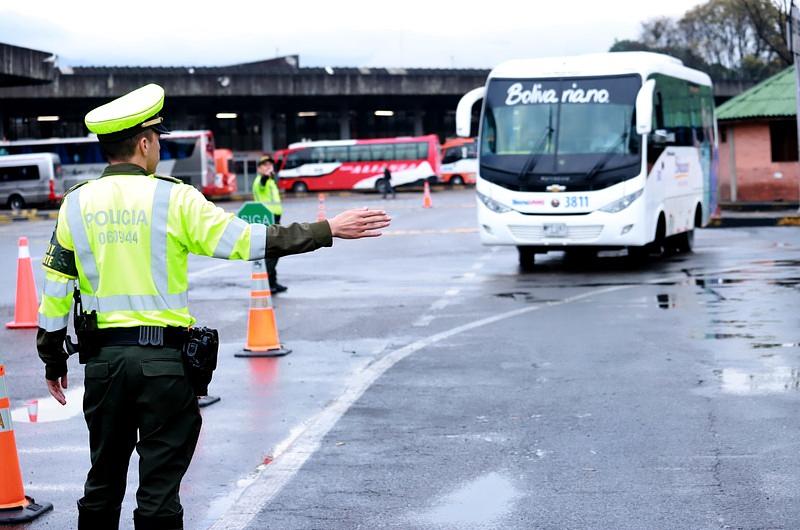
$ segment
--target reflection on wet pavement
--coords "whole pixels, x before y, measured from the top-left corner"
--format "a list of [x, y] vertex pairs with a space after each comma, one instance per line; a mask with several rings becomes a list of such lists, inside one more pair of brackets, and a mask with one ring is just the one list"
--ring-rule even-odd
[[448, 528], [476, 528], [495, 523], [511, 512], [514, 503], [522, 496], [509, 479], [497, 473], [493, 472], [483, 476], [451, 493], [441, 498], [430, 511], [414, 518], [421, 522]]
[[767, 372], [755, 372], [751, 373], [732, 368], [726, 368], [720, 371], [716, 371], [721, 383], [721, 392], [740, 395], [752, 395], [778, 393], [789, 391], [796, 391], [800, 386], [800, 370], [784, 366], [779, 366]]

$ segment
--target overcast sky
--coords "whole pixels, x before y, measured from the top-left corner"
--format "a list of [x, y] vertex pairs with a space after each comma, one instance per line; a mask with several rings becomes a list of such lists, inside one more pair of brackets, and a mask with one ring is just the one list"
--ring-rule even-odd
[[288, 0], [261, 2], [251, 0], [197, 1], [96, 1], [4, 0], [0, 5], [0, 42], [57, 53], [59, 65], [222, 65], [261, 60], [279, 55], [300, 54], [301, 66], [490, 67], [505, 59], [607, 51], [615, 39], [636, 38], [641, 21], [660, 15], [677, 16], [701, 2], [697, 0], [553, 0], [546, 2], [539, 0], [466, 2], [433, 0], [307, 1]]

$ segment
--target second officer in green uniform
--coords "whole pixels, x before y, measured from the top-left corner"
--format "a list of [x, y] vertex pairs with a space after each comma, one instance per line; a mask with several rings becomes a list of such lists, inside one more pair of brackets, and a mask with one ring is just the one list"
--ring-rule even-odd
[[230, 259], [255, 260], [305, 252], [332, 245], [332, 237], [353, 238], [376, 236], [390, 221], [384, 212], [372, 210], [348, 210], [328, 221], [285, 226], [248, 224], [210, 203], [193, 187], [171, 178], [153, 175], [159, 160], [159, 134], [166, 132], [159, 114], [165, 101], [163, 88], [150, 84], [89, 112], [85, 125], [96, 134], [110, 164], [99, 179], [71, 189], [60, 208], [57, 225], [43, 263], [46, 275], [37, 336], [38, 353], [44, 362], [46, 383], [53, 397], [64, 405], [67, 380], [66, 330], [76, 281], [80, 292], [80, 325], [92, 342], [78, 345], [85, 368], [84, 414], [88, 428], [92, 464], [85, 483], [84, 495], [78, 502], [78, 529], [118, 529], [130, 455], [135, 448], [141, 457], [134, 525], [139, 530], [175, 530], [183, 528], [183, 510], [177, 493], [197, 443], [201, 422], [195, 392], [187, 374], [187, 336], [193, 336], [195, 320], [188, 311], [188, 253]]
[[[273, 215], [275, 224], [280, 224], [283, 211], [283, 207], [279, 189], [277, 185], [273, 158], [267, 155], [260, 158], [257, 167], [257, 172], [258, 176], [254, 181], [252, 189], [253, 195], [253, 200], [260, 202], [266, 206]], [[267, 271], [270, 289], [272, 294], [276, 294], [286, 291], [287, 287], [278, 283], [277, 276], [277, 257], [271, 257], [266, 260]]]

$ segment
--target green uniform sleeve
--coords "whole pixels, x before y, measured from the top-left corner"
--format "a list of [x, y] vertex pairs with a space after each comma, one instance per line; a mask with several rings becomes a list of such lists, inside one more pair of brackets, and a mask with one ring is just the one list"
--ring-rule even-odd
[[313, 223], [294, 223], [288, 226], [274, 225], [267, 227], [267, 257], [276, 257], [313, 251], [321, 247], [330, 247], [333, 243], [330, 226], [326, 220]]

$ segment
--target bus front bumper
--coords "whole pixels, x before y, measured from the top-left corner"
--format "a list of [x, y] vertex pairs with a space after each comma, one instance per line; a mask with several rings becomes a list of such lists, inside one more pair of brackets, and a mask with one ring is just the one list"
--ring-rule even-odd
[[647, 237], [648, 232], [645, 220], [643, 201], [637, 200], [622, 212], [610, 213], [597, 210], [586, 214], [576, 215], [531, 215], [513, 211], [502, 213], [493, 212], [478, 200], [478, 222], [481, 241], [484, 245], [504, 245], [546, 247], [555, 249], [578, 246], [606, 248], [610, 249], [646, 245], [652, 238]]

